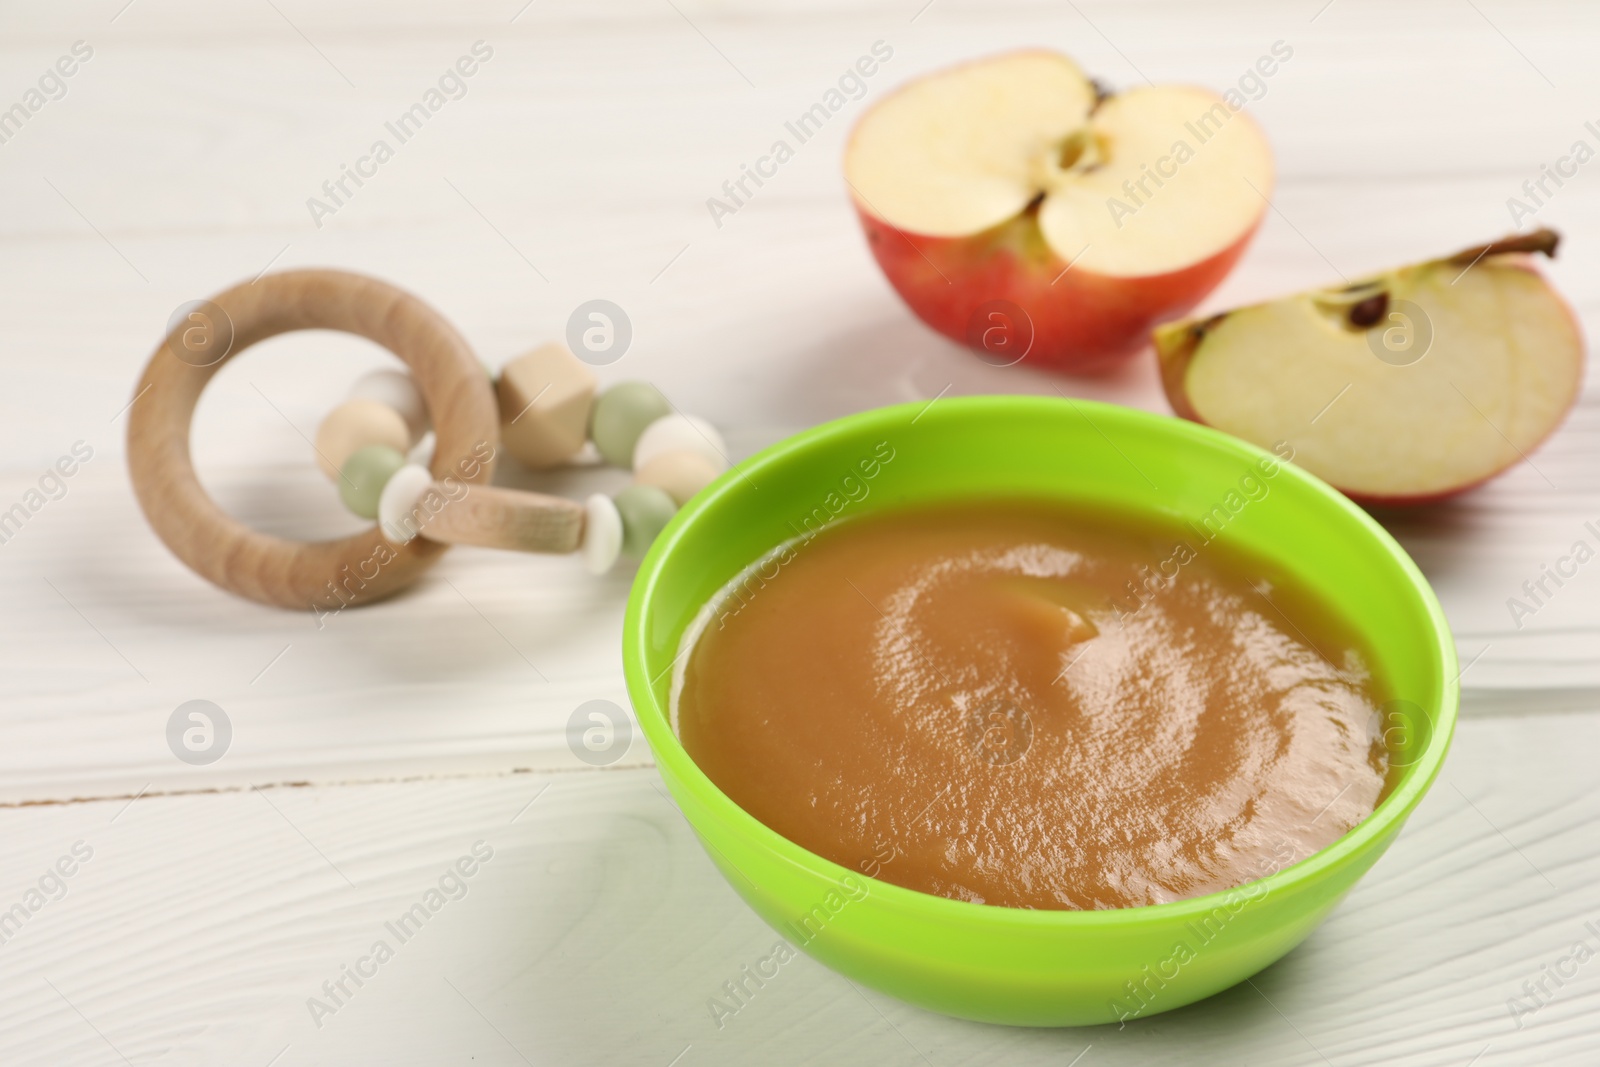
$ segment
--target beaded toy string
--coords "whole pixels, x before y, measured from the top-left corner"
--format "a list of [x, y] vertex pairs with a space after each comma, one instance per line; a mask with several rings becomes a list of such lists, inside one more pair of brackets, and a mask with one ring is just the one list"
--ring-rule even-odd
[[[559, 343], [550, 343], [510, 361], [494, 381], [504, 448], [529, 469], [548, 469], [572, 463], [590, 440], [605, 463], [633, 471], [633, 482], [613, 496], [593, 494], [584, 502], [585, 518], [579, 551], [592, 574], [609, 572], [620, 556], [639, 559], [681, 505], [726, 469], [725, 447], [716, 429], [702, 419], [677, 413], [656, 387], [643, 381], [625, 381], [601, 390], [589, 368]], [[355, 516], [377, 520], [385, 536], [400, 545], [426, 531], [426, 494], [439, 491], [430, 469], [434, 441], [423, 396], [409, 373], [378, 369], [358, 379], [346, 399], [323, 420], [314, 441], [320, 468], [338, 487], [342, 502]]]

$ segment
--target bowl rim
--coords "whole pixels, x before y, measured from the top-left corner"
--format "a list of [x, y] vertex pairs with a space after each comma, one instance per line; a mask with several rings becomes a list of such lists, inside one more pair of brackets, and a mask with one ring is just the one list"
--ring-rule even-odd
[[771, 466], [789, 463], [830, 440], [927, 412], [931, 403], [915, 402], [874, 408], [817, 425], [776, 442], [731, 468], [678, 511], [643, 558], [629, 594], [623, 628], [624, 671], [630, 700], [646, 704], [634, 716], [670, 789], [674, 776], [720, 819], [741, 831], [774, 856], [836, 884], [848, 876], [868, 883], [868, 895], [899, 909], [926, 909], [929, 916], [947, 921], [1008, 924], [1030, 929], [1080, 929], [1177, 921], [1209, 914], [1249, 887], [1261, 887], [1254, 900], [1303, 887], [1363, 853], [1401, 826], [1439, 775], [1457, 724], [1460, 690], [1455, 644], [1441, 605], [1419, 568], [1397, 541], [1360, 506], [1316, 476], [1251, 443], [1199, 423], [1112, 404], [1076, 398], [1029, 395], [978, 395], [942, 399], [943, 417], [979, 417], [1020, 407], [1085, 414], [1103, 435], [1109, 424], [1136, 433], [1164, 434], [1186, 443], [1226, 452], [1250, 464], [1266, 458], [1281, 464], [1281, 471], [1365, 530], [1405, 576], [1409, 592], [1419, 599], [1431, 626], [1442, 682], [1438, 704], [1424, 709], [1431, 716], [1432, 736], [1404, 779], [1363, 821], [1324, 848], [1269, 875], [1197, 897], [1131, 907], [1088, 910], [1019, 908], [962, 901], [905, 887], [847, 868], [784, 837], [736, 804], [698, 766], [671, 729], [669, 709], [661, 706], [645, 667], [650, 652], [643, 625], [662, 574], [695, 521]]

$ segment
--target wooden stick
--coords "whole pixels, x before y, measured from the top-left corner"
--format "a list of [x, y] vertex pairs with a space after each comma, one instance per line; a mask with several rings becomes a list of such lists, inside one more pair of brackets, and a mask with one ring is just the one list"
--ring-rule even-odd
[[[422, 536], [433, 541], [539, 553], [569, 553], [578, 550], [582, 537], [586, 509], [580, 503], [564, 498], [485, 485], [455, 486], [453, 500], [451, 487], [436, 482], [423, 497], [412, 514], [421, 520], [418, 527]], [[436, 510], [430, 507], [430, 501], [444, 500]]]

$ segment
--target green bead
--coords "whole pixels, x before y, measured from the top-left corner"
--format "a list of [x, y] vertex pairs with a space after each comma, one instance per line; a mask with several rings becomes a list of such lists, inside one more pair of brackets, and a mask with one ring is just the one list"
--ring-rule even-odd
[[634, 559], [642, 558], [651, 544], [671, 519], [679, 507], [664, 490], [653, 486], [629, 485], [612, 498], [622, 520], [623, 528], [622, 553]]
[[365, 519], [377, 519], [381, 493], [387, 482], [406, 462], [404, 455], [395, 449], [385, 445], [367, 445], [353, 452], [340, 470], [339, 485], [341, 500], [350, 511]]
[[656, 387], [646, 382], [630, 381], [616, 384], [599, 394], [593, 405], [589, 435], [608, 464], [626, 469], [631, 469], [635, 445], [646, 427], [661, 417], [673, 413], [671, 405]]

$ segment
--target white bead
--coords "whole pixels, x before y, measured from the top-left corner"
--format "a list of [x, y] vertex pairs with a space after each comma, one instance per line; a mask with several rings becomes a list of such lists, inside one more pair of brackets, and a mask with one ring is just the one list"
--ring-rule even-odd
[[703, 419], [693, 416], [671, 414], [658, 419], [645, 428], [635, 446], [632, 468], [636, 471], [658, 455], [670, 452], [687, 451], [700, 455], [720, 473], [728, 466], [725, 443], [716, 429]]
[[381, 530], [386, 538], [398, 544], [407, 543], [416, 536], [420, 523], [412, 517], [414, 509], [434, 481], [427, 467], [409, 463], [396, 472], [384, 486], [379, 500], [378, 515]]
[[371, 399], [390, 407], [400, 415], [407, 425], [411, 443], [416, 443], [429, 426], [429, 417], [423, 396], [409, 374], [394, 369], [382, 369], [368, 373], [356, 381], [349, 394], [349, 399]]
[[585, 502], [586, 520], [581, 551], [587, 568], [593, 575], [605, 574], [613, 567], [619, 557], [623, 541], [623, 525], [621, 516], [613, 501], [603, 494], [593, 494]]

